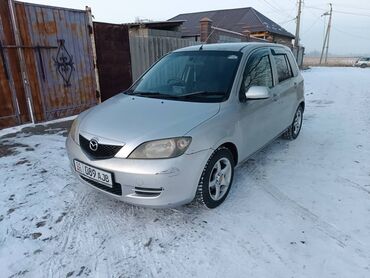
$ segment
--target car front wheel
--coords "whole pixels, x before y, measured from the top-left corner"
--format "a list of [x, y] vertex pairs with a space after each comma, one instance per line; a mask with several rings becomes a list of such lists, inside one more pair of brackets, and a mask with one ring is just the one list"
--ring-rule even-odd
[[230, 190], [233, 179], [235, 162], [234, 161], [233, 156], [229, 149], [221, 147], [215, 151], [209, 159], [204, 169], [198, 186], [197, 195], [196, 199], [206, 207], [211, 209], [215, 208], [221, 204], [226, 198]]

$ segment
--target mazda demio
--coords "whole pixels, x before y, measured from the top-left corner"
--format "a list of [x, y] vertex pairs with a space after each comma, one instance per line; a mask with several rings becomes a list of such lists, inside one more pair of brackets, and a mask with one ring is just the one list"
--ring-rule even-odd
[[281, 136], [290, 140], [296, 139], [300, 132], [305, 105], [304, 98], [304, 81], [290, 49], [281, 45], [264, 43], [225, 43], [193, 46], [173, 51], [162, 58], [148, 70], [127, 90], [80, 114], [73, 123], [66, 144], [73, 171], [81, 182], [125, 202], [142, 206], [159, 207], [171, 207], [189, 203], [195, 200], [210, 208], [215, 208], [223, 202], [229, 193], [233, 180], [234, 168], [277, 137]]

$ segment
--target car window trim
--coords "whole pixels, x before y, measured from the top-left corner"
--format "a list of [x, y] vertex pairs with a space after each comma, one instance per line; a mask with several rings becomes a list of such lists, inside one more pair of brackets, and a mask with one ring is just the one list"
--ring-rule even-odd
[[279, 76], [277, 64], [275, 60], [274, 61], [277, 74], [277, 80], [278, 84], [284, 83], [286, 81], [291, 79], [295, 77], [294, 73], [293, 72], [292, 67], [287, 54], [285, 51], [276, 51], [275, 49], [271, 49], [272, 55], [273, 56], [284, 56], [285, 60], [289, 70], [290, 70], [290, 77], [281, 81], [279, 80]]
[[245, 63], [241, 78], [241, 84], [240, 84], [238, 92], [239, 96], [238, 98], [240, 102], [244, 102], [241, 99], [243, 87], [244, 78], [246, 73], [247, 67], [249, 63], [252, 56], [258, 52], [266, 51], [266, 55], [261, 56], [263, 57], [267, 55], [270, 63], [270, 68], [272, 79], [272, 86], [267, 88], [271, 89], [274, 88], [277, 84], [275, 78], [275, 74], [272, 61], [271, 52], [269, 48], [267, 47], [261, 47], [252, 51], [248, 56]]

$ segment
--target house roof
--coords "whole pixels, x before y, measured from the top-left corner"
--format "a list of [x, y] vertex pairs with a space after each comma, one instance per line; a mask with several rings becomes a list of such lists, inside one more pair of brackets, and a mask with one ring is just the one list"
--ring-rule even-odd
[[147, 28], [159, 29], [168, 28], [178, 27], [182, 25], [184, 22], [184, 20], [169, 20], [167, 21], [156, 21], [142, 22], [128, 23], [126, 24], [133, 27], [136, 26], [143, 26]]
[[195, 36], [200, 34], [200, 25], [199, 21], [203, 18], [208, 18], [212, 20], [213, 26], [241, 33], [247, 30], [251, 32], [258, 32], [265, 31], [294, 39], [295, 36], [253, 8], [251, 7], [244, 8], [230, 9], [181, 14], [169, 19], [169, 21], [178, 20], [183, 20], [185, 21], [182, 26], [182, 30], [183, 36]]

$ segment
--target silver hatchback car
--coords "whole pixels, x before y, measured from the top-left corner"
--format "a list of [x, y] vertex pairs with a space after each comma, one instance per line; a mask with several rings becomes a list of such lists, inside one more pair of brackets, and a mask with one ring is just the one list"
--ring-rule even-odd
[[209, 208], [215, 208], [223, 202], [229, 193], [232, 184], [235, 166], [248, 158], [280, 135], [288, 139], [295, 139], [300, 132], [305, 104], [304, 99], [304, 82], [291, 51], [286, 47], [275, 44], [251, 43], [232, 43], [228, 44], [213, 44], [188, 47], [172, 52], [161, 59], [136, 81], [130, 89], [79, 115], [72, 125], [66, 144], [73, 171], [80, 181], [122, 201], [138, 205], [154, 207], [172, 207], [188, 203], [195, 199]]
[[370, 57], [362, 57], [358, 59], [354, 64], [355, 67], [359, 67], [363, 68], [370, 67]]

